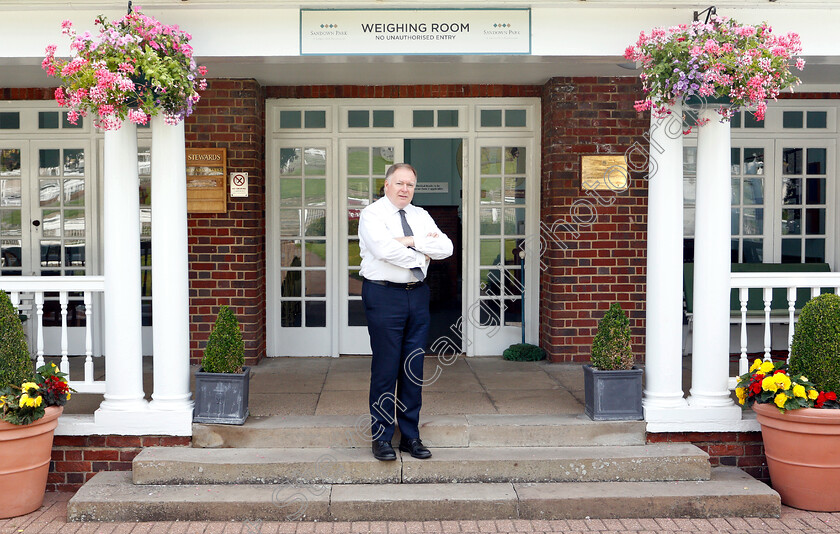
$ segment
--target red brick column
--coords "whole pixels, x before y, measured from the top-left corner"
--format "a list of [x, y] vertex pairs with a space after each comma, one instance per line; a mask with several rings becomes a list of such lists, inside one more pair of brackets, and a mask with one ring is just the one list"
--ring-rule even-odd
[[669, 433], [647, 433], [647, 443], [691, 443], [708, 453], [710, 457], [711, 466], [736, 466], [755, 478], [766, 483], [770, 481], [761, 432], [673, 432]]
[[[540, 329], [541, 346], [547, 350], [551, 362], [588, 361], [591, 343], [599, 320], [612, 302], [619, 302], [630, 318], [634, 351], [638, 358], [644, 354], [644, 321], [647, 188], [644, 172], [633, 172], [628, 190], [619, 193], [602, 192], [600, 196], [587, 194], [581, 188], [581, 156], [600, 154], [625, 155], [637, 141], [640, 146], [647, 147], [644, 135], [649, 128], [649, 116], [636, 114], [633, 102], [640, 97], [641, 89], [636, 78], [552, 78], [542, 89], [542, 136], [541, 234], [544, 239], [543, 262], [545, 266], [541, 276]], [[636, 168], [646, 167], [646, 162], [637, 156], [632, 160]]]

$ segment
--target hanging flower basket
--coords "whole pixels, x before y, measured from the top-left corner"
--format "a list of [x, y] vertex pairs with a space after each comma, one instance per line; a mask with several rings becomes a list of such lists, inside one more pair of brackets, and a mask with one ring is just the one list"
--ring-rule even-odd
[[162, 113], [167, 124], [176, 124], [191, 114], [200, 97], [198, 91], [206, 90], [206, 67], [196, 65], [190, 43], [191, 35], [182, 31], [176, 26], [168, 26], [136, 10], [114, 22], [110, 22], [101, 14], [94, 22], [100, 28], [97, 36], [88, 32], [78, 35], [69, 19], [62, 22], [62, 32], [70, 38], [71, 59], [55, 58], [56, 45], [48, 45], [42, 67], [50, 75], [59, 79], [62, 85], [55, 90], [55, 98], [59, 105], [69, 109], [68, 120], [75, 125], [80, 116], [94, 115], [94, 125], [107, 130], [117, 130], [125, 119], [137, 124], [146, 124], [150, 117]]
[[[774, 35], [770, 26], [764, 23], [757, 26], [743, 25], [728, 17], [714, 16], [706, 23], [701, 21], [669, 28], [656, 28], [649, 34], [642, 33], [636, 44], [628, 47], [624, 57], [640, 64], [642, 69], [641, 78], [646, 98], [635, 103], [636, 111], [651, 109], [655, 116], [661, 117], [669, 114], [669, 105], [700, 100], [707, 105], [714, 105], [723, 120], [728, 120], [741, 108], [753, 108], [756, 120], [763, 120], [768, 99], [775, 99], [781, 91], [799, 84], [800, 80], [789, 70], [794, 67], [801, 71], [804, 67], [804, 59], [795, 57], [802, 49], [799, 36], [795, 33]], [[721, 97], [723, 101], [712, 102]]]

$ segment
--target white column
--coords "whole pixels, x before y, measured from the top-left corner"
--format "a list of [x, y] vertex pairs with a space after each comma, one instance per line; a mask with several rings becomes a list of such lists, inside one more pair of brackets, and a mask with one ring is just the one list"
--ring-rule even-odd
[[693, 407], [721, 407], [734, 406], [728, 388], [729, 364], [730, 263], [731, 219], [730, 122], [721, 122], [718, 114], [712, 106], [699, 111], [699, 119], [709, 121], [698, 129], [695, 241], [693, 349], [692, 356], [692, 382], [688, 402]]
[[165, 123], [162, 116], [152, 118], [151, 172], [152, 176], [152, 273], [154, 360], [154, 386], [151, 407], [160, 410], [192, 411], [189, 375], [189, 309], [187, 207], [184, 124], [170, 125]]
[[104, 298], [106, 391], [99, 412], [143, 411], [147, 409], [143, 388], [142, 362], [140, 268], [140, 221], [136, 126], [126, 121], [118, 131], [105, 131], [104, 140], [103, 249], [104, 259]]
[[653, 417], [653, 411], [686, 406], [682, 385], [682, 353], [683, 195], [683, 134], [682, 105], [676, 104], [672, 109], [672, 114], [662, 119], [651, 117], [648, 188], [646, 307], [645, 395], [643, 403], [647, 417]]

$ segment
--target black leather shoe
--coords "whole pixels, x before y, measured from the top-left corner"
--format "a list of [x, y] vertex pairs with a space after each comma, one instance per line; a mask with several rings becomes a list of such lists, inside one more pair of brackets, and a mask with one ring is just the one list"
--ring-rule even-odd
[[372, 442], [372, 449], [373, 455], [377, 460], [384, 461], [391, 461], [396, 460], [396, 454], [390, 442], [383, 440], [376, 440]]
[[414, 438], [406, 440], [402, 439], [401, 438], [399, 446], [399, 451], [408, 452], [413, 457], [419, 459], [426, 459], [432, 456], [431, 452], [424, 446], [419, 438]]

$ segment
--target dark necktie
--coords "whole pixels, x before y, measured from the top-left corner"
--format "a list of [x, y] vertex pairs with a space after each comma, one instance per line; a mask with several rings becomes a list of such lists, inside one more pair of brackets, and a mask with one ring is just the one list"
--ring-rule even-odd
[[[406, 215], [404, 210], [400, 208], [399, 213], [401, 218], [401, 222], [404, 233], [406, 237], [414, 235], [412, 230], [406, 219]], [[424, 281], [425, 275], [420, 267], [415, 267], [410, 269], [413, 274], [420, 282]]]

